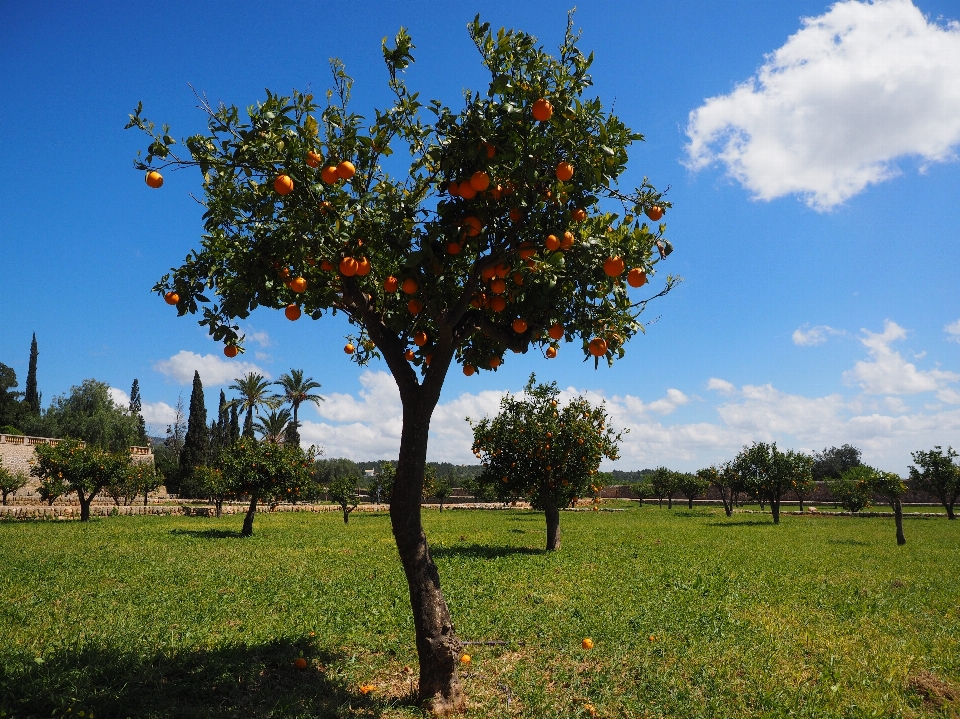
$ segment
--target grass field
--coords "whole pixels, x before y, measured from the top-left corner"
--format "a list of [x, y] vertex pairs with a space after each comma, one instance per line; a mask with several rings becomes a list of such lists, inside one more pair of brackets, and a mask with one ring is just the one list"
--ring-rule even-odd
[[[587, 717], [589, 703], [600, 717], [802, 717], [955, 716], [960, 702], [938, 701], [960, 683], [960, 521], [907, 520], [907, 546], [896, 546], [892, 520], [784, 516], [780, 527], [759, 515], [724, 517], [721, 509], [671, 510], [634, 506], [622, 513], [564, 513], [562, 552], [542, 553], [545, 531], [543, 515], [521, 511], [428, 511], [425, 520], [446, 595], [463, 640], [503, 643], [469, 645], [473, 666], [464, 681], [471, 700], [468, 716]], [[385, 514], [354, 514], [347, 528], [335, 514], [258, 515], [253, 538], [238, 538], [241, 518], [121, 517], [79, 522], [0, 523], [0, 717], [412, 717], [420, 714], [409, 702], [416, 661], [406, 588]], [[301, 655], [310, 663], [302, 672], [292, 666]], [[588, 652], [579, 645], [589, 635], [597, 645]]]

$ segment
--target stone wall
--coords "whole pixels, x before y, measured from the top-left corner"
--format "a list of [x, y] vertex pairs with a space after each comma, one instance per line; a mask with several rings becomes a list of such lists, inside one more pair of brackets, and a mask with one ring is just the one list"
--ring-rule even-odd
[[[41, 444], [54, 445], [60, 443], [61, 439], [0, 434], [0, 455], [3, 461], [2, 466], [14, 472], [22, 472], [29, 475], [35, 452], [34, 447]], [[37, 499], [36, 489], [39, 485], [39, 479], [30, 477], [26, 485], [12, 497], [16, 498]], [[150, 448], [133, 446], [130, 450], [132, 461], [154, 463], [154, 457]]]

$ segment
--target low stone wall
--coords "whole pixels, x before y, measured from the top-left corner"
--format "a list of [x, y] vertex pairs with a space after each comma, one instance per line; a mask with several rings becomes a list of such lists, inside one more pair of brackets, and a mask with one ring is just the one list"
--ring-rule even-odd
[[[804, 504], [833, 504], [835, 500], [825, 482], [818, 482], [816, 487], [812, 494], [804, 498]], [[939, 499], [927, 493], [911, 488], [908, 481], [908, 490], [901, 500], [903, 504], [940, 504]], [[631, 485], [611, 485], [603, 489], [601, 493], [602, 497], [607, 498], [640, 499], [632, 491]], [[698, 499], [703, 500], [721, 502], [720, 492], [712, 485], [704, 495]], [[793, 493], [788, 491], [783, 496], [783, 501], [796, 502], [797, 498]], [[873, 504], [886, 504], [887, 500], [877, 494], [873, 499]], [[683, 495], [676, 493], [673, 499], [674, 503], [687, 501]], [[657, 502], [656, 498], [645, 497], [644, 501]]]

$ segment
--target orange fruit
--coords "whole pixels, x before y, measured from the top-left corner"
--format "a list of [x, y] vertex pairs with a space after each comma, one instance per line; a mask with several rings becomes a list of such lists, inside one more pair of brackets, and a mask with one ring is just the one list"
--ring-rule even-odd
[[174, 305], [178, 304], [180, 298], [177, 293], [172, 291], [168, 291], [164, 296], [165, 302], [169, 305]]
[[501, 296], [496, 296], [491, 299], [489, 303], [490, 308], [495, 312], [502, 312], [506, 307], [506, 300]]
[[525, 242], [520, 245], [518, 252], [521, 259], [526, 260], [534, 256], [537, 250], [533, 244], [529, 242]]
[[573, 245], [575, 240], [574, 236], [570, 231], [565, 231], [560, 241], [560, 250], [566, 251], [570, 249]]
[[508, 214], [509, 219], [514, 222], [519, 222], [522, 217], [521, 211], [517, 208], [512, 208]]
[[501, 278], [495, 278], [491, 283], [490, 288], [493, 293], [498, 295], [503, 294], [506, 290], [506, 282]]
[[150, 188], [157, 189], [161, 187], [163, 183], [163, 178], [161, 174], [155, 170], [147, 173], [145, 177], [145, 182]]
[[462, 247], [459, 243], [453, 242], [447, 243], [447, 250], [448, 254], [453, 255], [457, 255], [462, 251]]
[[274, 188], [277, 193], [281, 195], [289, 194], [294, 188], [294, 182], [288, 175], [282, 174], [275, 179]]
[[347, 180], [351, 179], [355, 174], [356, 170], [354, 165], [349, 161], [343, 161], [337, 165], [336, 170], [337, 174], [340, 179]]
[[397, 278], [393, 276], [388, 276], [384, 281], [384, 288], [385, 292], [391, 293], [396, 292], [399, 286], [399, 282]]
[[433, 354], [429, 354], [425, 354], [424, 360], [425, 366], [429, 367], [432, 361]]
[[408, 303], [408, 311], [412, 314], [417, 315], [423, 308], [423, 304], [420, 300], [416, 299], [411, 299]]
[[304, 258], [308, 265], [314, 266], [317, 264], [315, 259], [312, 259], [314, 258], [308, 256], [308, 257]]
[[653, 221], [657, 221], [662, 218], [664, 212], [662, 208], [658, 206], [653, 206], [645, 211], [645, 214]]
[[478, 192], [483, 192], [489, 187], [490, 183], [489, 175], [483, 171], [477, 171], [470, 177], [470, 185]]
[[532, 115], [537, 121], [542, 122], [549, 120], [553, 112], [552, 106], [549, 101], [543, 98], [539, 98], [533, 105]]
[[371, 264], [367, 258], [363, 256], [357, 263], [357, 267], [356, 274], [359, 276], [365, 276], [369, 274], [371, 270]]
[[483, 146], [484, 146], [486, 151], [486, 155], [488, 159], [492, 159], [496, 154], [496, 148], [491, 144], [486, 142], [482, 142]]
[[573, 211], [571, 216], [574, 222], [582, 222], [586, 219], [587, 215], [585, 210], [581, 208], [578, 208]]
[[323, 182], [330, 184], [336, 183], [340, 178], [338, 172], [337, 167], [333, 166], [327, 166], [322, 170], [321, 175]]
[[512, 327], [515, 332], [519, 334], [523, 334], [527, 330], [528, 326], [527, 322], [521, 318], [517, 318], [512, 322]]
[[513, 274], [512, 279], [516, 285], [521, 286], [524, 284], [524, 279], [522, 274], [518, 272]]
[[494, 356], [490, 358], [488, 363], [491, 368], [495, 369], [502, 364], [502, 360], [499, 356]]
[[604, 355], [607, 350], [607, 344], [605, 340], [601, 338], [592, 338], [589, 344], [589, 352], [594, 356], [599, 357]]
[[310, 167], [314, 168], [318, 167], [322, 159], [321, 155], [313, 151], [308, 151], [306, 158], [306, 162]]
[[294, 304], [289, 304], [285, 309], [285, 315], [287, 319], [291, 321], [295, 321], [299, 319], [302, 313], [298, 305]]
[[412, 278], [406, 278], [403, 282], [401, 286], [402, 291], [406, 294], [413, 294], [417, 292], [419, 288], [419, 286], [416, 280]]
[[509, 270], [508, 266], [501, 261], [494, 266], [494, 273], [496, 277], [500, 278], [504, 278], [508, 274]]
[[557, 348], [550, 345], [545, 352], [546, 358], [551, 359], [557, 357]]
[[427, 343], [428, 339], [427, 333], [421, 330], [417, 332], [414, 336], [414, 340], [415, 344], [419, 347], [423, 347]]
[[481, 276], [482, 280], [488, 282], [495, 277], [496, 272], [494, 267], [490, 266], [481, 271]]
[[289, 282], [288, 285], [291, 290], [297, 293], [303, 292], [307, 287], [307, 280], [302, 277], [297, 277]]
[[334, 271], [334, 266], [329, 260], [323, 259], [325, 260], [321, 260], [320, 266], [323, 271]]
[[647, 280], [646, 275], [644, 270], [640, 268], [635, 268], [630, 270], [627, 276], [627, 281], [630, 286], [635, 288], [643, 286]]
[[473, 366], [466, 363], [463, 367], [463, 371], [464, 375], [468, 376], [472, 376], [476, 372], [476, 368]]
[[592, 649], [594, 645], [594, 641], [589, 637], [582, 640], [582, 647], [587, 650]]
[[407, 349], [409, 350], [406, 350], [404, 355], [406, 360], [409, 361], [413, 361], [415, 357], [415, 352], [411, 349]]
[[560, 241], [555, 235], [551, 234], [546, 237], [545, 246], [548, 251], [557, 251], [560, 247]]
[[459, 186], [457, 182], [450, 180], [447, 185], [447, 191], [450, 196], [454, 197], [459, 196]]
[[474, 237], [480, 234], [483, 226], [479, 218], [473, 216], [469, 216], [464, 219], [463, 223], [464, 233], [470, 237]]
[[294, 662], [295, 668], [301, 670], [306, 669], [308, 663], [305, 658], [299, 656]]
[[459, 196], [467, 200], [473, 199], [477, 193], [476, 189], [472, 185], [470, 181], [464, 180], [458, 184]]
[[347, 343], [344, 347], [344, 352], [349, 355], [354, 353], [355, 349], [354, 345], [350, 343]]
[[374, 685], [365, 684], [360, 687], [360, 692], [365, 695], [371, 692], [375, 689]]
[[548, 329], [548, 334], [551, 338], [555, 340], [559, 340], [563, 338], [564, 334], [564, 327], [559, 323], [555, 323]]
[[231, 358], [236, 357], [239, 352], [238, 346], [233, 345], [225, 345], [223, 352], [226, 357]]
[[574, 168], [572, 164], [568, 162], [560, 162], [556, 168], [556, 177], [563, 182], [569, 181], [573, 176], [574, 172]]
[[604, 261], [603, 269], [606, 274], [611, 277], [617, 277], [623, 273], [625, 269], [625, 263], [623, 259], [617, 255], [613, 257], [609, 257]]
[[486, 297], [484, 293], [478, 293], [473, 296], [470, 303], [473, 307], [478, 308], [483, 307], [486, 302]]
[[281, 278], [288, 278], [290, 274], [290, 271], [288, 267], [282, 267], [284, 268], [280, 268], [278, 273]]
[[326, 215], [332, 207], [332, 204], [328, 201], [322, 201], [319, 205], [319, 210], [322, 215]]
[[339, 264], [339, 272], [345, 276], [351, 277], [357, 274], [358, 270], [358, 263], [356, 259], [348, 256], [343, 258]]

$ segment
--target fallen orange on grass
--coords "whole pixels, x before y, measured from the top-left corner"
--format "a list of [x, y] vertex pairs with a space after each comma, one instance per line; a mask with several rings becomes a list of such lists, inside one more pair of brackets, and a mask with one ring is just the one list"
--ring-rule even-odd
[[594, 645], [594, 641], [589, 637], [582, 640], [582, 645], [583, 649], [588, 650], [592, 649]]
[[302, 670], [307, 668], [307, 663], [306, 658], [300, 657], [294, 661], [295, 668]]

